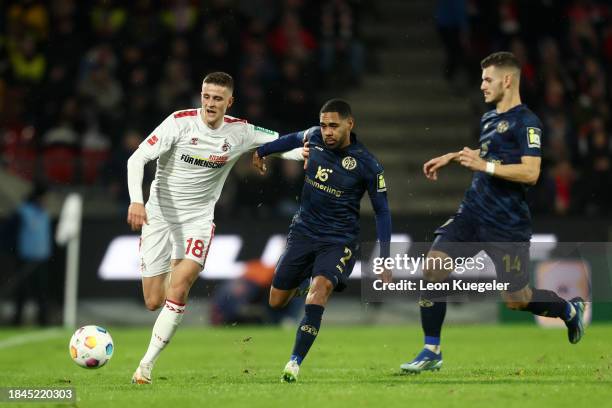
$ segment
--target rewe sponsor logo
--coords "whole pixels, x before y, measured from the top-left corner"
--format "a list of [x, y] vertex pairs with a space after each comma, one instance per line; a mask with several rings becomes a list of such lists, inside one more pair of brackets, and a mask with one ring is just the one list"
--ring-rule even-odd
[[222, 167], [227, 163], [228, 157], [226, 156], [210, 155], [209, 158], [204, 158], [196, 156], [191, 156], [186, 154], [182, 154], [180, 159], [186, 163], [201, 167], [212, 168], [218, 168]]

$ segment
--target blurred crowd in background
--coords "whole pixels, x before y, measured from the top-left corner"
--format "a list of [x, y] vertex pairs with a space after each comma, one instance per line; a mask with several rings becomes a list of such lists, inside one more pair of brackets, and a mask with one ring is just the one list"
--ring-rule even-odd
[[[72, 184], [104, 188], [121, 204], [128, 203], [125, 162], [142, 139], [173, 110], [199, 106], [199, 89], [204, 73], [224, 69], [235, 77], [237, 102], [229, 113], [282, 133], [303, 129], [315, 123], [319, 102], [317, 89], [341, 90], [358, 86], [364, 74], [366, 56], [359, 24], [365, 13], [372, 13], [369, 3], [352, 0], [210, 0], [206, 1], [174, 0], [97, 1], [55, 0], [47, 1], [25, 0], [0, 3], [0, 129], [1, 166], [25, 179], [49, 181], [53, 189]], [[439, 0], [431, 23], [436, 25], [448, 56], [443, 75], [453, 86], [462, 83], [477, 91], [480, 59], [491, 52], [506, 49], [516, 53], [523, 66], [522, 97], [544, 122], [544, 171], [538, 186], [531, 191], [534, 212], [561, 214], [603, 214], [612, 208], [610, 119], [612, 50], [611, 6], [605, 0]], [[261, 178], [244, 160], [233, 172], [218, 207], [218, 213], [293, 213], [302, 182], [300, 163], [277, 161], [270, 175]], [[370, 47], [368, 59], [378, 51]], [[483, 114], [480, 105], [474, 115]]]
[[[355, 0], [137, 0], [131, 1], [23, 0], [0, 2], [0, 168], [33, 184], [34, 190], [5, 225], [14, 229], [30, 225], [18, 219], [36, 220], [39, 229], [35, 246], [30, 241], [2, 243], [2, 248], [14, 248], [20, 278], [7, 281], [2, 294], [15, 293], [14, 325], [22, 323], [22, 308], [29, 293], [39, 305], [38, 323], [46, 325], [48, 299], [60, 298], [62, 279], [49, 279], [47, 264], [51, 256], [50, 218], [42, 206], [47, 189], [65, 192], [76, 188], [101, 190], [124, 212], [129, 200], [126, 183], [126, 161], [142, 140], [172, 111], [200, 106], [200, 85], [205, 73], [222, 70], [234, 75], [236, 103], [228, 113], [283, 134], [315, 125], [322, 97], [358, 87], [366, 74], [376, 69], [375, 54], [385, 48], [384, 38], [367, 38], [362, 29], [367, 16], [371, 24], [383, 24], [376, 10], [385, 4]], [[485, 110], [479, 90], [480, 59], [494, 51], [511, 50], [522, 63], [522, 99], [541, 119], [544, 126], [543, 171], [537, 186], [529, 191], [534, 213], [605, 215], [612, 209], [612, 142], [610, 137], [612, 82], [612, 4], [604, 0], [437, 0], [430, 21], [437, 29], [446, 60], [440, 75], [463, 101], [474, 101], [473, 134], [477, 139], [479, 118]], [[277, 160], [265, 177], [256, 173], [247, 156], [232, 171], [216, 210], [217, 216], [249, 217], [290, 216], [295, 211], [303, 180], [302, 163]], [[264, 303], [273, 270], [254, 259], [240, 278], [226, 282], [214, 296], [210, 319], [216, 325], [227, 321], [278, 322], [284, 317], [251, 305]], [[154, 166], [150, 164], [146, 184], [152, 179]], [[11, 233], [0, 234], [14, 239], [25, 234]], [[47, 296], [48, 284], [54, 285], [53, 295]]]
[[[285, 133], [310, 127], [317, 119], [313, 114], [318, 108], [316, 86], [333, 85], [336, 89], [359, 83], [363, 70], [363, 50], [357, 33], [360, 8], [352, 0], [314, 1], [292, 0], [211, 0], [207, 1], [173, 0], [164, 1], [138, 0], [131, 2], [104, 0], [81, 2], [74, 0], [0, 2], [0, 144], [3, 166], [12, 173], [30, 180], [43, 180], [58, 188], [68, 185], [92, 185], [106, 187], [118, 202], [128, 203], [125, 162], [141, 141], [169, 114], [176, 110], [200, 106], [199, 94], [203, 77], [208, 72], [222, 70], [234, 75], [236, 103], [228, 114], [246, 118], [252, 123]], [[247, 164], [238, 166], [219, 206], [219, 212], [294, 210], [301, 185], [301, 163], [279, 163], [285, 170], [277, 169], [264, 179], [252, 181], [260, 177]], [[256, 194], [272, 179], [273, 194]], [[232, 190], [246, 191], [238, 199]]]
[[521, 95], [523, 100], [543, 121], [543, 172], [537, 186], [530, 191], [532, 212], [558, 214], [609, 214], [612, 209], [612, 141], [610, 137], [611, 128], [612, 76], [612, 3], [605, 0], [503, 0], [499, 1], [479, 0], [439, 0], [436, 15], [436, 24], [447, 54], [444, 76], [453, 84], [461, 83], [464, 72], [472, 89], [477, 89], [479, 78], [474, 74], [482, 57], [499, 50], [509, 50], [517, 56], [522, 65]]

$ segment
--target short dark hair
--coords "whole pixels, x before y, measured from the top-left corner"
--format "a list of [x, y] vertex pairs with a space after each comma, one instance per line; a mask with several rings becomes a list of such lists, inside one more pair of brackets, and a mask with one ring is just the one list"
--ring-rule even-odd
[[514, 54], [510, 52], [503, 51], [494, 53], [488, 56], [481, 61], [481, 68], [484, 69], [490, 66], [510, 68], [514, 68], [520, 71], [521, 70], [521, 66], [518, 60]]
[[207, 83], [222, 86], [227, 88], [233, 92], [234, 86], [234, 81], [231, 75], [224, 72], [213, 72], [206, 75], [202, 83]]
[[341, 118], [345, 119], [353, 116], [351, 108], [348, 102], [341, 99], [335, 98], [331, 99], [324, 103], [320, 110], [320, 114], [328, 112], [337, 112]]

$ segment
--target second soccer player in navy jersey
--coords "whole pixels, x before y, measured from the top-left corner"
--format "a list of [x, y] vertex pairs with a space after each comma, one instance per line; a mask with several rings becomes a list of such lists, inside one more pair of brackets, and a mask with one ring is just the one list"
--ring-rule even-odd
[[[481, 89], [486, 103], [495, 104], [495, 109], [483, 114], [480, 125], [479, 149], [475, 150], [465, 147], [460, 152], [453, 152], [433, 159], [424, 164], [423, 170], [427, 178], [437, 181], [437, 172], [452, 161], [474, 172], [472, 183], [455, 215], [435, 231], [436, 237], [428, 254], [429, 258], [451, 258], [471, 256], [484, 249], [494, 263], [498, 278], [509, 284], [508, 290], [501, 293], [506, 305], [513, 310], [529, 311], [533, 314], [564, 319], [570, 343], [577, 343], [583, 335], [583, 315], [585, 304], [581, 297], [566, 301], [551, 291], [534, 288], [529, 285], [529, 274], [527, 270], [531, 232], [531, 217], [525, 197], [526, 187], [536, 183], [540, 174], [542, 125], [538, 117], [522, 103], [519, 92], [520, 76], [520, 65], [513, 53], [497, 52], [481, 61], [482, 73]], [[426, 370], [438, 370], [442, 365], [442, 354], [440, 350], [440, 334], [446, 311], [446, 300], [441, 294], [423, 291], [419, 303], [426, 346], [411, 362], [400, 365], [402, 371], [416, 373]], [[431, 282], [443, 282], [452, 271], [432, 268], [424, 270], [424, 279]]]
[[[298, 328], [294, 348], [281, 378], [284, 382], [293, 382], [297, 380], [300, 365], [314, 342], [319, 331], [325, 306], [333, 290], [342, 291], [354, 266], [358, 248], [360, 201], [365, 192], [369, 194], [376, 216], [377, 235], [381, 248], [381, 256], [388, 256], [391, 231], [391, 221], [382, 166], [352, 132], [354, 121], [350, 106], [346, 101], [333, 99], [324, 104], [320, 111], [320, 126], [281, 137], [277, 141], [259, 146], [254, 155], [254, 163], [263, 169], [263, 158], [271, 154], [291, 150], [308, 143], [309, 153], [300, 205], [291, 225], [286, 248], [278, 263], [270, 293], [269, 304], [275, 308], [284, 307], [293, 296], [302, 282], [312, 277], [306, 300], [305, 314]], [[391, 280], [388, 273], [382, 280]]]

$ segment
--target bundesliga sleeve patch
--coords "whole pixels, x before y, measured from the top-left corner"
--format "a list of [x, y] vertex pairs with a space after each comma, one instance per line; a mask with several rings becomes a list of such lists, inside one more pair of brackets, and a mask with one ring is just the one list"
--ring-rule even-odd
[[540, 148], [541, 146], [541, 129], [534, 127], [527, 127], [527, 135], [528, 147], [531, 148]]
[[381, 173], [377, 175], [377, 191], [380, 192], [385, 192], [386, 190], [386, 185], [384, 177], [384, 173]]
[[152, 146], [154, 146], [158, 141], [159, 140], [157, 136], [155, 135], [153, 135], [147, 139], [147, 143]]

